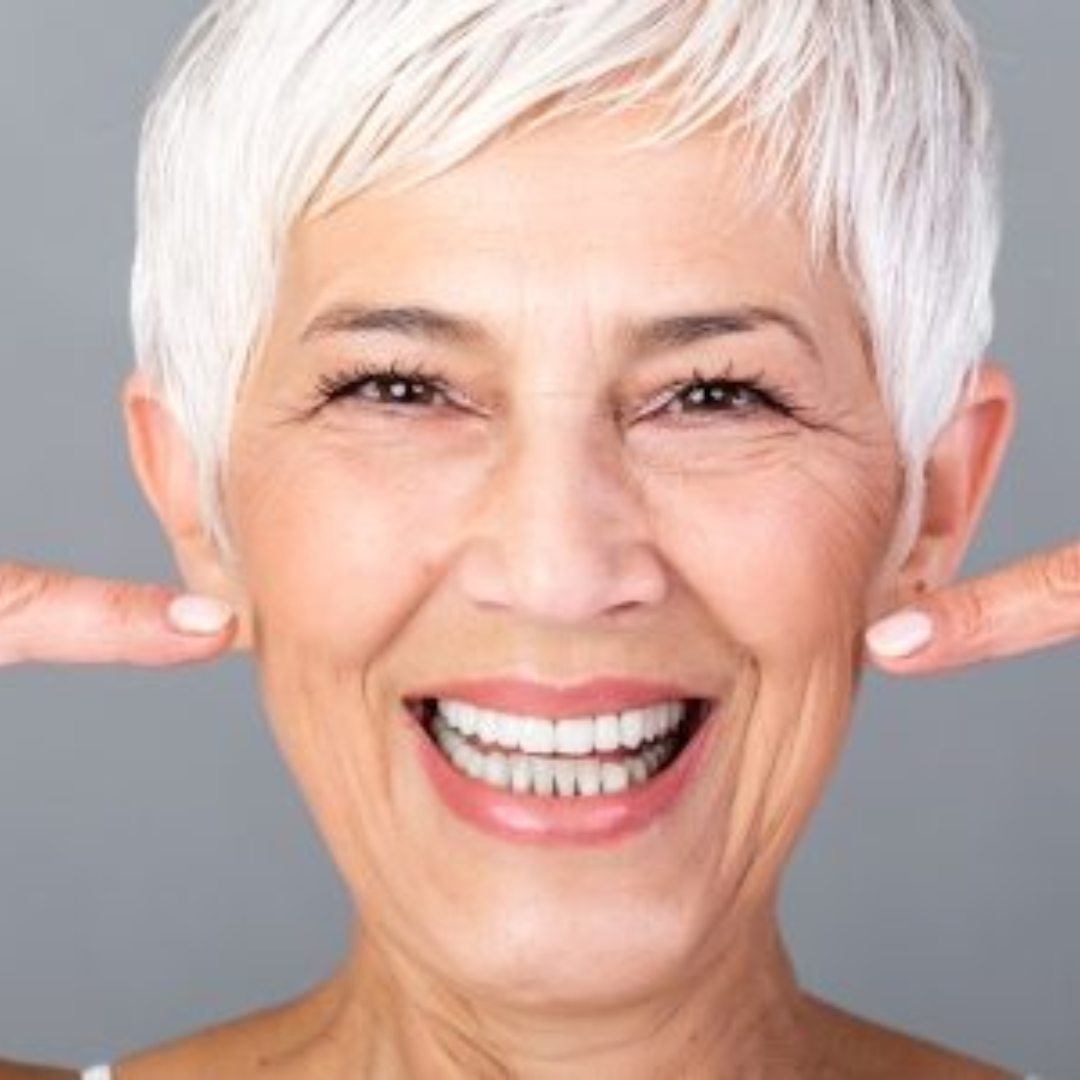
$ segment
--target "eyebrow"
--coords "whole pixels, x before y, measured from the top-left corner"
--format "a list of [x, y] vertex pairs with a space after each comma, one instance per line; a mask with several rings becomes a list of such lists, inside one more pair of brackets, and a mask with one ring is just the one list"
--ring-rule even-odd
[[[807, 326], [795, 316], [778, 308], [755, 305], [744, 305], [730, 308], [656, 318], [631, 324], [624, 333], [630, 351], [636, 355], [687, 347], [712, 339], [747, 334], [768, 327], [780, 328], [795, 339], [816, 363], [822, 360], [817, 345]], [[469, 345], [488, 341], [491, 337], [479, 322], [460, 315], [423, 306], [368, 306], [360, 304], [344, 304], [332, 308], [313, 319], [300, 338], [305, 343], [327, 337], [383, 333], [453, 345]]]
[[325, 337], [385, 333], [411, 338], [432, 340], [452, 344], [468, 344], [482, 340], [488, 336], [479, 323], [461, 316], [421, 306], [373, 307], [356, 304], [345, 304], [331, 309], [312, 320], [303, 333], [300, 341], [305, 343]]
[[628, 334], [631, 350], [636, 353], [643, 353], [688, 347], [711, 339], [747, 334], [768, 327], [779, 328], [792, 336], [817, 363], [822, 361], [816, 341], [807, 326], [795, 316], [782, 310], [766, 306], [748, 305], [715, 311], [677, 315], [644, 322], [631, 327]]

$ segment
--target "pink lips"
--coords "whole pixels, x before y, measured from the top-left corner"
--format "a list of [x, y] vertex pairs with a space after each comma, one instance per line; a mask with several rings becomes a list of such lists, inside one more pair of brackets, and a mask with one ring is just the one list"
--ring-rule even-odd
[[[701, 723], [686, 747], [670, 765], [645, 784], [616, 794], [569, 798], [514, 794], [464, 776], [445, 759], [426, 734], [418, 730], [416, 743], [423, 766], [437, 793], [453, 813], [479, 828], [503, 839], [544, 843], [610, 843], [645, 828], [672, 807], [689, 785], [704, 755], [708, 739], [717, 724]], [[520, 679], [460, 681], [428, 688], [410, 698], [452, 699], [515, 714], [544, 716], [554, 719], [616, 712], [695, 696], [684, 687], [609, 677], [562, 688]]]

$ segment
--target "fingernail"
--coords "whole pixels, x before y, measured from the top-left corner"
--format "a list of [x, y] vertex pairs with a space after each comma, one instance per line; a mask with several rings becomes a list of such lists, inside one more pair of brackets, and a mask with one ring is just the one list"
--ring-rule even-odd
[[189, 595], [176, 598], [170, 605], [167, 612], [170, 623], [179, 633], [195, 636], [213, 636], [224, 630], [234, 616], [232, 609], [225, 603], [211, 598]]
[[867, 632], [866, 639], [871, 651], [884, 658], [897, 659], [906, 658], [926, 646], [933, 638], [933, 623], [928, 615], [919, 611], [906, 611], [886, 618], [872, 626]]

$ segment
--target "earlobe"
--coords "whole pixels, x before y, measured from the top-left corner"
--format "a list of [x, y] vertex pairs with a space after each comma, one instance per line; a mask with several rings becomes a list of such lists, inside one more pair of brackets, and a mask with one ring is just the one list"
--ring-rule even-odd
[[943, 586], [956, 575], [990, 496], [1013, 429], [1015, 414], [1015, 388], [1002, 367], [987, 363], [978, 370], [965, 397], [935, 443], [924, 470], [924, 499], [918, 537], [899, 575], [897, 603], [901, 605], [917, 600], [920, 593]]
[[123, 406], [131, 461], [142, 491], [153, 509], [170, 543], [186, 587], [196, 593], [227, 602], [237, 613], [240, 625], [236, 641], [238, 648], [248, 647], [250, 622], [246, 595], [230, 569], [225, 565], [217, 544], [203, 522], [195, 460], [189, 444], [167, 408], [144, 374], [136, 372], [126, 380], [123, 392]]

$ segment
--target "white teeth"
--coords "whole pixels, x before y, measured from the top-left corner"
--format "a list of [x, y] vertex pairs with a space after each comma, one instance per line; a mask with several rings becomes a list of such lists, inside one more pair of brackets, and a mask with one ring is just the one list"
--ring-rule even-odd
[[571, 760], [556, 760], [554, 764], [555, 784], [559, 795], [563, 797], [573, 796], [576, 792], [577, 786], [577, 764]]
[[619, 720], [619, 736], [621, 744], [630, 749], [635, 749], [645, 740], [646, 710], [630, 710], [621, 714]]
[[531, 763], [533, 774], [533, 787], [535, 794], [542, 796], [550, 796], [554, 794], [555, 780], [555, 764], [550, 758], [535, 758]]
[[498, 752], [493, 754], [484, 756], [484, 766], [483, 779], [490, 785], [501, 788], [507, 788], [509, 784], [509, 765], [506, 757]]
[[515, 755], [511, 760], [510, 765], [511, 781], [510, 786], [512, 791], [517, 794], [526, 794], [532, 790], [533, 769], [528, 759], [520, 755]]
[[444, 743], [444, 749], [450, 750], [450, 758], [453, 763], [460, 771], [468, 772], [468, 760], [475, 752], [471, 746], [463, 740], [459, 740], [451, 746]]
[[600, 769], [600, 782], [604, 794], [613, 794], [625, 790], [629, 785], [629, 774], [627, 768], [623, 764], [612, 762], [603, 762]]
[[654, 742], [674, 732], [687, 717], [686, 703], [675, 701], [614, 713], [554, 721], [548, 718], [519, 716], [476, 707], [460, 701], [440, 700], [437, 705], [438, 715], [455, 731], [466, 737], [474, 737], [485, 745], [543, 755], [559, 754], [582, 757], [621, 750], [635, 750], [644, 743]]
[[618, 715], [614, 714], [600, 716], [595, 723], [595, 744], [597, 751], [608, 752], [617, 750], [620, 745], [620, 725]]
[[496, 715], [496, 742], [505, 749], [517, 749], [517, 744], [516, 731], [513, 722], [508, 718], [501, 715]]
[[[648, 782], [679, 750], [679, 730], [687, 716], [686, 704], [676, 701], [614, 713], [554, 721], [543, 717], [514, 715], [480, 708], [461, 701], [439, 700], [432, 724], [432, 735], [456, 770], [491, 786], [518, 794], [565, 798], [614, 794]], [[621, 753], [618, 760], [595, 756]]]
[[528, 753], [539, 754], [551, 754], [555, 749], [555, 726], [551, 720], [530, 717], [523, 720], [514, 721], [517, 726], [517, 732], [520, 748]]
[[643, 718], [644, 741], [652, 741], [659, 737], [661, 729], [665, 716], [661, 714], [657, 711], [653, 710], [648, 712]]
[[601, 787], [601, 767], [599, 762], [592, 758], [587, 758], [576, 763], [578, 786], [582, 796], [594, 796], [600, 793]]
[[467, 758], [466, 756], [465, 767], [468, 775], [474, 779], [480, 780], [484, 778], [484, 756], [479, 752], [471, 748]]
[[496, 714], [484, 711], [479, 714], [478, 721], [477, 736], [484, 743], [489, 745], [494, 744], [497, 740], [498, 726], [498, 718]]
[[584, 756], [590, 753], [594, 748], [594, 726], [591, 720], [560, 720], [556, 726], [556, 749], [560, 754]]
[[[648, 782], [679, 751], [677, 734], [662, 735], [636, 752], [625, 753], [619, 761], [591, 756], [585, 742], [603, 754], [611, 738], [611, 719], [560, 721], [556, 724], [535, 717], [524, 721], [527, 742], [533, 745], [550, 746], [564, 756], [552, 757], [545, 752], [505, 754], [493, 744], [503, 745], [503, 738], [492, 738], [482, 745], [483, 733], [504, 735], [501, 715], [494, 716], [495, 728], [484, 717], [485, 710], [472, 710], [476, 735], [472, 738], [465, 737], [458, 722], [474, 726], [468, 716], [455, 703], [447, 710], [440, 709], [432, 723], [432, 734], [445, 755], [458, 771], [488, 785], [517, 794], [565, 798], [615, 794]], [[640, 730], [653, 710], [639, 710], [618, 716], [619, 745], [638, 742]], [[685, 711], [679, 707], [663, 724], [674, 733]], [[597, 728], [603, 729], [602, 737], [597, 740]]]
[[456, 730], [467, 736], [476, 735], [478, 723], [478, 710], [466, 703], [449, 700], [440, 702], [439, 708], [441, 713], [448, 723]]

